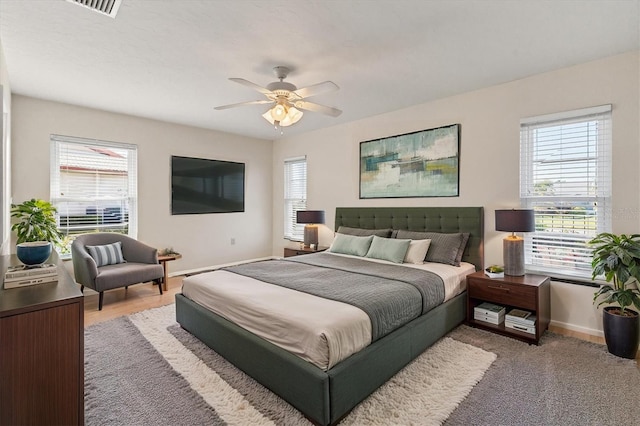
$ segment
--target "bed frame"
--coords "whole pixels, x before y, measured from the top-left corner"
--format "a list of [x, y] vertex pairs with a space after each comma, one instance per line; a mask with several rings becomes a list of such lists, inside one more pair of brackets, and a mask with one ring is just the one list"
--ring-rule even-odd
[[[436, 341], [466, 319], [466, 291], [370, 345], [326, 371], [249, 332], [192, 301], [180, 294], [176, 294], [176, 316], [179, 324], [236, 366], [294, 406], [315, 423], [323, 425], [335, 424], [350, 412], [353, 408]], [[477, 270], [483, 269], [483, 233], [484, 223], [482, 207], [412, 207], [408, 208], [336, 208], [335, 229], [344, 226], [372, 229], [386, 228], [453, 233], [458, 232], [470, 232], [470, 238], [462, 260], [474, 264]]]

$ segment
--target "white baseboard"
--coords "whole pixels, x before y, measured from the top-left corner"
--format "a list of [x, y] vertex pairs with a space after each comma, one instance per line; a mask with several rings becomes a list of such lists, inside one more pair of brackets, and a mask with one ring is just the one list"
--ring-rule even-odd
[[574, 331], [594, 336], [600, 337], [604, 337], [603, 331], [601, 330], [584, 327], [578, 326], [574, 324], [566, 323], [558, 321], [552, 320], [550, 322], [551, 326], [559, 327], [567, 330]]

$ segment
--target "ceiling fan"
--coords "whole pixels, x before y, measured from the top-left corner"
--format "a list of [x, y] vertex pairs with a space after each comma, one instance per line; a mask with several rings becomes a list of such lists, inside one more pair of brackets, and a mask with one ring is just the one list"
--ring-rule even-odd
[[262, 115], [265, 119], [276, 127], [287, 127], [299, 121], [303, 114], [302, 110], [318, 112], [334, 117], [338, 116], [343, 112], [336, 108], [330, 107], [307, 101], [306, 98], [331, 91], [340, 89], [336, 84], [330, 81], [326, 81], [299, 89], [293, 84], [283, 81], [291, 70], [284, 66], [275, 66], [274, 71], [279, 81], [268, 84], [266, 88], [241, 78], [230, 78], [230, 80], [251, 88], [265, 95], [267, 99], [243, 102], [216, 107], [216, 111], [235, 107], [259, 104], [271, 104], [275, 105]]

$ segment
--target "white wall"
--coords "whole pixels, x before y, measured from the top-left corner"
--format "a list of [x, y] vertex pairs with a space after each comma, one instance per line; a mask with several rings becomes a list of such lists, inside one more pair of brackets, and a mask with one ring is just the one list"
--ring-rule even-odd
[[[183, 258], [169, 264], [172, 273], [252, 258], [258, 258], [270, 255], [272, 243], [271, 223], [272, 205], [271, 164], [272, 142], [218, 132], [113, 113], [21, 96], [13, 95], [13, 123], [12, 188], [14, 203], [34, 197], [49, 199], [49, 176], [50, 134], [55, 134], [134, 144], [138, 145], [138, 239], [152, 246], [160, 248], [170, 247], [183, 254]], [[172, 216], [170, 212], [170, 155], [226, 160], [246, 163], [245, 198], [245, 213], [184, 215]], [[233, 237], [236, 244], [230, 245]]]
[[[521, 118], [605, 104], [613, 104], [613, 232], [640, 232], [640, 194], [638, 190], [640, 150], [639, 135], [639, 55], [636, 51], [487, 88], [334, 127], [276, 141], [273, 154], [274, 200], [281, 200], [283, 196], [283, 160], [294, 156], [307, 155], [308, 167], [308, 209], [325, 209], [327, 222], [319, 245], [327, 245], [331, 242], [335, 210], [339, 206], [485, 206], [485, 264], [502, 263], [502, 233], [496, 232], [494, 226], [494, 209], [519, 207], [519, 122]], [[428, 198], [359, 200], [359, 142], [447, 125], [461, 123], [460, 196], [451, 198]], [[552, 288], [552, 320], [564, 326], [598, 334], [600, 321], [589, 297], [594, 289], [575, 285], [553, 283]], [[280, 254], [284, 246], [292, 244], [283, 239], [283, 204], [275, 201], [273, 218], [273, 254]]]
[[0, 42], [0, 254], [7, 254], [9, 246], [10, 224], [10, 207], [11, 201], [10, 194], [11, 172], [10, 164], [11, 148], [11, 128], [10, 124], [11, 114], [11, 92], [9, 79], [4, 56], [2, 44]]

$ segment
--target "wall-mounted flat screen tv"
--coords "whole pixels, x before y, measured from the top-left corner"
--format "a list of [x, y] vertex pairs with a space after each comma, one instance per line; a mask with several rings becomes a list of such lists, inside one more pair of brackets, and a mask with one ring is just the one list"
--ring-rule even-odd
[[171, 176], [172, 196], [171, 205], [172, 215], [210, 213], [244, 212], [244, 196], [245, 164], [234, 162], [206, 159], [171, 156]]

